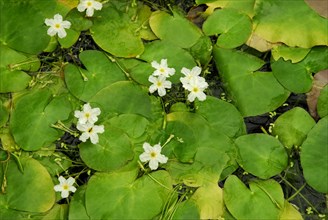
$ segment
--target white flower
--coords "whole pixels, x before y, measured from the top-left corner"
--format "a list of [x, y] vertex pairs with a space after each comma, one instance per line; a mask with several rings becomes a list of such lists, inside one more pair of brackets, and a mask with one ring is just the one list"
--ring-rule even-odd
[[160, 162], [161, 163], [166, 163], [168, 159], [166, 156], [161, 154], [161, 149], [163, 148], [159, 145], [161, 144], [157, 144], [152, 147], [149, 143], [145, 142], [143, 145], [144, 152], [139, 156], [139, 159], [143, 162], [148, 162], [149, 160], [149, 166], [151, 170], [156, 170], [158, 167]]
[[203, 77], [197, 77], [199, 78], [194, 78], [189, 81], [189, 84], [186, 85], [186, 89], [190, 92], [188, 96], [188, 100], [191, 102], [193, 102], [197, 97], [200, 101], [204, 101], [206, 99], [206, 95], [203, 91], [209, 86]]
[[86, 140], [90, 138], [91, 143], [93, 144], [97, 144], [99, 141], [98, 133], [103, 133], [104, 131], [104, 126], [102, 125], [95, 125], [90, 123], [82, 124], [78, 123], [77, 126], [77, 128], [78, 130], [84, 132], [80, 135], [79, 140], [83, 141], [81, 142], [86, 142]]
[[98, 119], [98, 117], [96, 116], [100, 115], [101, 111], [99, 108], [91, 108], [90, 104], [89, 103], [87, 103], [83, 105], [83, 110], [81, 111], [76, 110], [74, 113], [74, 115], [77, 119], [78, 117], [78, 123], [82, 124], [91, 123], [89, 124], [94, 124]]
[[171, 76], [175, 74], [175, 69], [173, 68], [169, 68], [167, 64], [167, 59], [161, 59], [161, 60], [160, 64], [155, 61], [154, 61], [151, 63], [152, 67], [156, 69], [153, 73], [152, 75], [155, 76], [161, 76], [167, 77]]
[[54, 19], [45, 19], [45, 24], [50, 27], [47, 32], [48, 35], [53, 36], [57, 34], [58, 34], [59, 38], [63, 38], [66, 37], [67, 34], [66, 33], [65, 28], [68, 29], [70, 28], [71, 24], [69, 21], [63, 21], [63, 19], [61, 15], [60, 14], [56, 14], [55, 16], [54, 14]]
[[93, 16], [94, 12], [94, 10], [101, 10], [102, 8], [102, 3], [99, 2], [94, 0], [80, 0], [80, 2], [78, 6], [77, 7], [78, 11], [82, 12], [86, 10], [86, 15], [89, 17]]
[[201, 77], [199, 76], [201, 72], [202, 69], [200, 67], [196, 66], [194, 67], [190, 70], [184, 67], [182, 68], [181, 73], [182, 73], [186, 76], [185, 77], [181, 77], [180, 80], [183, 85], [183, 86], [186, 90], [186, 87], [192, 79]]
[[170, 81], [166, 81], [166, 80], [165, 76], [161, 75], [157, 77], [155, 77], [151, 75], [150, 77], [149, 75], [149, 81], [153, 83], [149, 88], [149, 92], [152, 93], [154, 93], [157, 89], [158, 91], [158, 93], [161, 97], [165, 95], [166, 93], [166, 87], [167, 89], [171, 88], [171, 84], [172, 85]]
[[75, 192], [76, 190], [76, 188], [72, 185], [75, 183], [75, 179], [71, 177], [70, 177], [66, 180], [63, 176], [59, 176], [58, 181], [59, 179], [60, 184], [54, 186], [54, 190], [57, 192], [61, 192], [61, 197], [63, 198], [67, 198], [69, 196], [69, 192]]

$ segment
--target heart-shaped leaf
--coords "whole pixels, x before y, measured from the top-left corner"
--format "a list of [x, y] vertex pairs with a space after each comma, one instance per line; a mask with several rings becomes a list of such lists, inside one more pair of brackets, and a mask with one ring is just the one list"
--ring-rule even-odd
[[278, 136], [278, 139], [282, 142], [285, 147], [290, 148], [294, 146], [300, 146], [306, 138], [307, 134], [315, 124], [314, 119], [309, 115], [307, 111], [299, 107], [296, 107], [284, 113], [278, 117], [274, 124], [273, 130], [273, 134]]
[[250, 19], [247, 15], [239, 13], [239, 12], [233, 9], [226, 8], [224, 9], [216, 10], [206, 20], [203, 25], [203, 30], [205, 34], [209, 36], [214, 35], [220, 34], [217, 40], [217, 45], [221, 47], [228, 48], [234, 48], [239, 46], [246, 42], [250, 35], [252, 31], [252, 24]]
[[284, 170], [287, 167], [288, 157], [287, 153], [281, 143], [275, 138], [271, 136], [264, 134], [250, 134], [248, 135], [241, 136], [236, 139], [235, 143], [239, 151], [239, 157], [238, 162], [243, 169], [248, 172], [252, 174], [261, 178], [266, 179], [278, 174]]
[[99, 139], [99, 143], [93, 144], [88, 141], [80, 145], [80, 155], [82, 159], [86, 164], [90, 168], [100, 171], [113, 171], [118, 169], [127, 164], [134, 157], [134, 153], [132, 148], [131, 143], [127, 135], [122, 131], [118, 129], [112, 128], [109, 123], [105, 123], [104, 126], [105, 132], [101, 134], [98, 134]]
[[157, 171], [150, 174], [152, 177], [146, 175], [137, 179], [136, 178], [136, 174], [132, 174], [131, 172], [121, 173], [97, 173], [89, 180], [87, 189], [86, 190], [86, 204], [87, 212], [91, 219], [151, 219], [160, 213], [172, 189], [170, 177], [166, 171]]
[[124, 74], [117, 64], [109, 60], [104, 53], [97, 51], [84, 51], [78, 56], [86, 68], [86, 70], [76, 66], [70, 64], [65, 67], [65, 80], [67, 87], [72, 94], [78, 98], [86, 102], [98, 92], [102, 89], [111, 84], [115, 82], [125, 80]]
[[214, 47], [214, 58], [221, 75], [232, 100], [233, 100], [237, 107], [241, 112], [243, 116], [251, 116], [265, 113], [274, 110], [284, 103], [290, 94], [285, 90], [275, 78], [271, 72], [256, 72], [264, 63], [262, 60], [243, 52]]
[[226, 180], [224, 186], [224, 201], [226, 206], [231, 214], [237, 219], [278, 219], [280, 213], [284, 206], [284, 195], [282, 190], [279, 184], [273, 180], [259, 181], [261, 180], [254, 181], [249, 183], [249, 190], [240, 179], [234, 175], [230, 175]]
[[167, 13], [163, 11], [157, 11], [152, 14], [149, 22], [151, 27], [153, 31], [161, 40], [170, 42], [176, 46], [183, 48], [188, 48], [195, 44], [202, 35], [201, 31], [192, 23], [178, 13], [173, 11], [173, 17]]
[[43, 90], [37, 90], [28, 93], [18, 99], [15, 104], [15, 108], [11, 115], [10, 126], [13, 135], [16, 142], [22, 149], [30, 151], [37, 150], [48, 145], [61, 136], [61, 133], [50, 126], [59, 120], [63, 120], [67, 119], [71, 111], [71, 105], [66, 96], [59, 96], [54, 98], [50, 90], [45, 89]]

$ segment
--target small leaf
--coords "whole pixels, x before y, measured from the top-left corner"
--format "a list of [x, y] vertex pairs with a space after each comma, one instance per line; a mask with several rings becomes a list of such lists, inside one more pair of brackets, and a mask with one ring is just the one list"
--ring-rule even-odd
[[241, 136], [236, 139], [235, 143], [238, 149], [240, 158], [237, 160], [241, 167], [246, 171], [250, 173], [263, 179], [267, 179], [271, 177], [280, 173], [287, 167], [288, 157], [287, 153], [281, 143], [275, 138], [271, 136], [264, 134], [250, 134], [248, 135]]
[[228, 48], [234, 48], [239, 46], [246, 42], [250, 35], [252, 31], [252, 24], [250, 19], [247, 15], [239, 13], [235, 10], [226, 8], [227, 9], [222, 9], [214, 11], [206, 20], [203, 25], [203, 29], [204, 33], [209, 36], [212, 35], [222, 34], [217, 38], [217, 45], [221, 47]]
[[315, 124], [314, 119], [309, 115], [307, 111], [299, 107], [296, 107], [284, 113], [278, 117], [274, 124], [273, 131], [273, 135], [276, 135], [280, 141], [285, 147], [290, 149], [294, 146], [301, 146], [306, 137], [308, 133]]
[[284, 195], [280, 185], [272, 179], [263, 181], [259, 180], [253, 181], [249, 183], [250, 190], [244, 184], [237, 176], [231, 175], [226, 179], [224, 186], [224, 201], [230, 213], [237, 219], [278, 219], [281, 210], [284, 206]]
[[308, 134], [306, 139], [302, 145], [300, 158], [304, 176], [308, 184], [316, 190], [323, 193], [328, 193], [328, 184], [327, 186], [328, 178], [328, 172], [327, 174], [328, 166], [328, 146], [327, 142], [328, 138], [328, 115], [320, 120], [312, 129]]
[[157, 11], [152, 14], [149, 22], [151, 27], [153, 31], [161, 40], [170, 42], [171, 43], [182, 48], [188, 48], [195, 44], [202, 35], [201, 31], [192, 23], [185, 18], [180, 15], [176, 12], [173, 12], [173, 17], [167, 13], [163, 11]]

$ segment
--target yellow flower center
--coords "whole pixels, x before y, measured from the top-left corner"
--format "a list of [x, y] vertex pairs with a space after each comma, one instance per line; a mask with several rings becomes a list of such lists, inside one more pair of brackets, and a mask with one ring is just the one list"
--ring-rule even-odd
[[156, 152], [151, 152], [150, 155], [151, 158], [156, 158], [157, 155]]
[[88, 1], [87, 4], [88, 7], [91, 7], [92, 6], [92, 2], [90, 1]]
[[62, 186], [64, 190], [68, 190], [69, 189], [69, 185], [67, 184], [65, 184]]
[[88, 133], [92, 133], [93, 128], [92, 127], [88, 129]]
[[88, 118], [90, 117], [90, 114], [89, 113], [85, 113], [85, 117]]
[[162, 82], [157, 82], [157, 86], [160, 87], [162, 86]]
[[159, 70], [162, 74], [163, 72], [164, 74], [165, 70], [164, 68], [160, 68]]
[[198, 87], [194, 87], [192, 91], [196, 93], [200, 90], [199, 89]]
[[61, 26], [59, 23], [56, 23], [55, 26], [55, 28], [59, 29]]

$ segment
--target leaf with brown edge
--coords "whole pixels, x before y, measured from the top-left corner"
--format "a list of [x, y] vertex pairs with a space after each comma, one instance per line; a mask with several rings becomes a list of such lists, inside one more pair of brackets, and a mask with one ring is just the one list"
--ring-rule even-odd
[[320, 71], [316, 74], [315, 74], [313, 82], [311, 91], [307, 93], [307, 102], [309, 110], [310, 113], [313, 118], [317, 120], [319, 117], [317, 111], [317, 106], [318, 98], [320, 95], [321, 90], [325, 87], [324, 86], [328, 84], [328, 69]]

